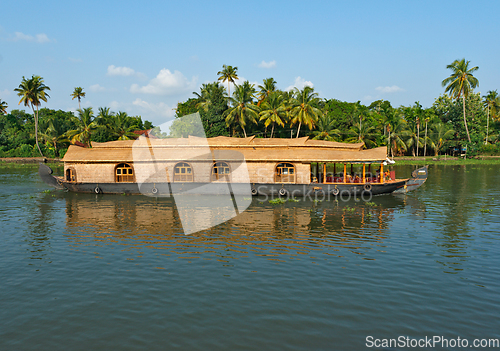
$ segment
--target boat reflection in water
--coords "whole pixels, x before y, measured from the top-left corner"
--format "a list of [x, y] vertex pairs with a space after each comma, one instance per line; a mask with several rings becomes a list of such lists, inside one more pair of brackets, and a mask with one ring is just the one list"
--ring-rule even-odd
[[[137, 251], [164, 249], [161, 253], [178, 258], [189, 258], [216, 259], [255, 256], [266, 256], [270, 259], [281, 260], [299, 258], [316, 253], [337, 256], [345, 256], [345, 250], [368, 257], [370, 250], [380, 250], [388, 236], [388, 226], [403, 211], [421, 216], [425, 215], [425, 206], [415, 198], [407, 196], [380, 196], [373, 199], [374, 203], [355, 202], [327, 202], [299, 201], [277, 205], [261, 202], [256, 197], [248, 209], [229, 221], [207, 230], [188, 235], [184, 235], [176, 206], [172, 198], [151, 198], [139, 196], [106, 196], [66, 193], [67, 239], [74, 244], [99, 247], [118, 242], [131, 248], [141, 248]], [[220, 215], [221, 208], [208, 207], [196, 210], [197, 220]]]

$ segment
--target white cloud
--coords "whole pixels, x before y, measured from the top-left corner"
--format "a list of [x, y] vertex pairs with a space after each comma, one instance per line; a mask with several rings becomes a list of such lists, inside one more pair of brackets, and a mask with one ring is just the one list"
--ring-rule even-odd
[[54, 40], [49, 39], [47, 35], [45, 33], [41, 33], [37, 34], [34, 36], [22, 33], [23, 32], [15, 32], [13, 38], [10, 39], [13, 41], [25, 41], [41, 43], [45, 43], [53, 41]]
[[380, 86], [376, 88], [376, 90], [382, 93], [391, 93], [403, 91], [405, 90], [395, 85], [392, 86], [388, 86], [384, 87]]
[[15, 41], [25, 40], [26, 41], [33, 41], [34, 39], [34, 37], [30, 35], [23, 34], [22, 32], [15, 32], [14, 37], [12, 40]]
[[311, 81], [307, 81], [299, 76], [295, 78], [294, 84], [285, 89], [287, 91], [291, 90], [296, 87], [297, 88], [300, 90], [304, 88], [306, 86], [313, 87], [314, 85]]
[[78, 63], [82, 62], [84, 61], [80, 58], [76, 58], [70, 57], [68, 58], [71, 62]]
[[168, 69], [163, 68], [155, 78], [153, 78], [146, 86], [140, 86], [137, 84], [133, 84], [130, 88], [131, 93], [139, 93], [159, 95], [176, 95], [190, 91], [196, 88], [196, 77], [193, 77], [190, 82], [181, 72], [177, 71], [172, 72]]
[[90, 91], [95, 92], [101, 92], [106, 90], [106, 89], [98, 84], [95, 84], [89, 87], [89, 89]]
[[112, 75], [125, 76], [130, 76], [135, 74], [136, 73], [135, 70], [129, 67], [117, 67], [113, 65], [109, 65], [107, 71], [107, 75], [114, 76]]
[[0, 98], [2, 98], [6, 96], [9, 96], [11, 94], [10, 90], [6, 89], [2, 90], [4, 91], [0, 91]]
[[267, 68], [267, 69], [276, 67], [276, 62], [275, 60], [268, 62], [267, 62], [263, 60], [258, 66], [260, 68]]
[[43, 43], [50, 42], [50, 40], [47, 36], [46, 34], [42, 33], [40, 34], [36, 34], [36, 41], [39, 43]]
[[133, 105], [137, 106], [149, 112], [152, 112], [154, 115], [164, 117], [170, 118], [174, 116], [175, 114], [175, 110], [173, 107], [166, 104], [162, 102], [158, 103], [150, 103], [143, 100], [139, 98], [137, 98], [134, 102], [133, 100]]
[[113, 111], [118, 111], [121, 105], [122, 104], [116, 101], [112, 101], [109, 105], [110, 109]]

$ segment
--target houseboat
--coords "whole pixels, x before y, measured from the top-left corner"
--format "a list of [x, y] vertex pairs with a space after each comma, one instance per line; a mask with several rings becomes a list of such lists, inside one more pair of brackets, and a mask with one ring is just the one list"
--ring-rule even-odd
[[307, 137], [294, 139], [239, 138], [226, 137], [202, 138], [194, 137], [157, 139], [141, 136], [137, 140], [115, 141], [103, 143], [93, 143], [91, 148], [71, 145], [64, 157], [64, 177], [53, 176], [50, 168], [42, 164], [38, 170], [42, 179], [54, 187], [71, 191], [104, 194], [120, 193], [165, 196], [179, 192], [198, 193], [218, 193], [228, 188], [232, 193], [249, 191], [252, 195], [283, 196], [307, 196], [312, 194], [333, 196], [352, 195], [374, 195], [392, 193], [404, 193], [419, 188], [426, 180], [428, 172], [427, 166], [417, 169], [407, 178], [397, 178], [390, 166], [393, 161], [388, 160], [386, 147], [364, 149], [364, 143], [346, 143], [312, 140]]

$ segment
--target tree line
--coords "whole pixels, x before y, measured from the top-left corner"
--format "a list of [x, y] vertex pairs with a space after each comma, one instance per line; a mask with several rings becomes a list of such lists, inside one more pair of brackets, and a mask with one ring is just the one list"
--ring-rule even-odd
[[[441, 82], [445, 92], [436, 99], [431, 107], [424, 109], [418, 101], [409, 106], [393, 107], [387, 100], [377, 100], [368, 105], [320, 98], [313, 87], [295, 88], [289, 92], [277, 89], [277, 82], [272, 78], [265, 78], [262, 85], [256, 86], [247, 81], [238, 84], [238, 67], [223, 65], [223, 69], [218, 72], [218, 81], [201, 85], [200, 92], [194, 92], [194, 97], [177, 105], [176, 116], [180, 117], [199, 111], [207, 137], [222, 135], [242, 137], [253, 135], [257, 137], [297, 138], [307, 136], [313, 139], [346, 142], [364, 142], [367, 148], [387, 146], [389, 154], [394, 156], [409, 155], [417, 156], [438, 154], [451, 149], [460, 152], [466, 148], [469, 155], [480, 153], [500, 153], [500, 98], [497, 91], [489, 91], [483, 96], [473, 91], [480, 84], [474, 74], [478, 67], [471, 67], [469, 61], [463, 59], [455, 61], [446, 67], [452, 73]], [[231, 95], [230, 82], [235, 86]], [[184, 134], [189, 134], [189, 130], [185, 129]]]
[[40, 108], [42, 102], [48, 102], [50, 88], [45, 85], [42, 77], [34, 75], [30, 78], [23, 77], [18, 88], [14, 89], [21, 98], [19, 103], [31, 108], [33, 114], [14, 109], [7, 113], [7, 104], [0, 100], [0, 157], [31, 157], [35, 156], [62, 157], [70, 144], [76, 144], [89, 147], [91, 141], [102, 142], [117, 140], [124, 140], [137, 138], [135, 131], [151, 129], [153, 125], [148, 121], [143, 122], [141, 116], [130, 116], [125, 112], [114, 113], [107, 107], [100, 107], [96, 114], [92, 107], [84, 108], [80, 107], [81, 98], [85, 97], [85, 93], [81, 87], [76, 87], [71, 95], [74, 99], [78, 99], [79, 107], [76, 115], [70, 112]]

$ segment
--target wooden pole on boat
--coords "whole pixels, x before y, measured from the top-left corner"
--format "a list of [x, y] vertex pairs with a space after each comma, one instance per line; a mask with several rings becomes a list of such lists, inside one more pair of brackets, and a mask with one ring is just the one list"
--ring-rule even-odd
[[343, 183], [346, 183], [346, 174], [347, 166], [348, 165], [344, 164], [343, 180]]
[[366, 183], [365, 173], [366, 175], [365, 170], [365, 164], [363, 164], [363, 183]]
[[323, 184], [326, 183], [326, 163], [323, 163], [323, 182], [322, 182]]
[[380, 167], [380, 171], [381, 183], [384, 183], [384, 180], [385, 176], [384, 178], [383, 167], [383, 163], [381, 163]]

